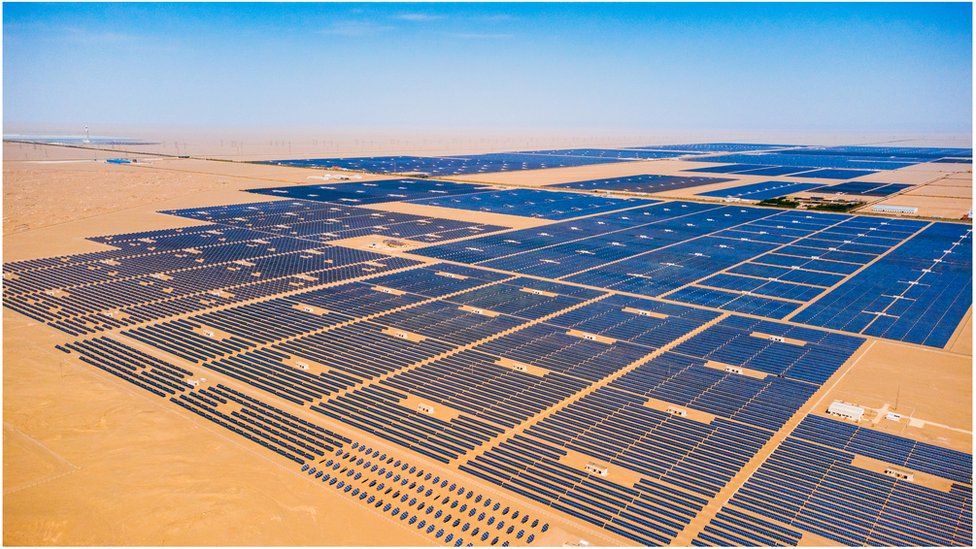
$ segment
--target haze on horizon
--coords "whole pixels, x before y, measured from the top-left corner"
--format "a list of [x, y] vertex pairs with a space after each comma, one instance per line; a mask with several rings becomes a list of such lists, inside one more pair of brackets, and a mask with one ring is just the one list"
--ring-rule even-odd
[[428, 131], [636, 131], [674, 130], [919, 132], [971, 135], [972, 128], [972, 20], [970, 4], [296, 4], [9, 4], [4, 4], [4, 132], [75, 131], [87, 123], [95, 127], [263, 128]]

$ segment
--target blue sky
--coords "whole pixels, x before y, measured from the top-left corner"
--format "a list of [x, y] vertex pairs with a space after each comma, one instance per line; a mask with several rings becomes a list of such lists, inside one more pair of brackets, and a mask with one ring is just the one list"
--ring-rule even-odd
[[79, 127], [83, 123], [107, 127], [296, 128], [573, 131], [578, 130], [837, 130], [971, 133], [972, 110], [972, 22], [968, 4], [182, 4], [5, 4], [3, 20], [4, 131]]

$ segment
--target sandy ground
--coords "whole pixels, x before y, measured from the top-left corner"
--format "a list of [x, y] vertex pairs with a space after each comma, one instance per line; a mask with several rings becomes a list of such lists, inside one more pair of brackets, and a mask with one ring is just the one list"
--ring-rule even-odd
[[[430, 544], [429, 538], [377, 520], [373, 511], [326, 492], [256, 446], [106, 374], [69, 360], [51, 346], [67, 337], [5, 309], [4, 382], [4, 543], [9, 544]], [[107, 249], [83, 239], [87, 236], [200, 224], [195, 221], [154, 213], [161, 209], [268, 200], [239, 190], [270, 184], [308, 184], [309, 170], [184, 159], [153, 160], [137, 166], [117, 166], [91, 162], [49, 162], [64, 152], [45, 147], [5, 145], [22, 158], [4, 162], [4, 261]], [[923, 428], [882, 421], [876, 428], [961, 449], [971, 445], [971, 317], [945, 352], [876, 339], [840, 370], [795, 418], [838, 397], [881, 409], [886, 403], [927, 423]], [[681, 162], [649, 161], [482, 176], [510, 184], [531, 185], [643, 173], [680, 173]], [[370, 207], [520, 227], [539, 226], [547, 221], [426, 206], [382, 204]], [[688, 542], [704, 523], [696, 520], [680, 538]], [[951, 175], [951, 184], [966, 192], [966, 174]], [[614, 536], [594, 535], [590, 542], [619, 543]], [[735, 487], [754, 469], [749, 465], [728, 486]], [[706, 509], [705, 518], [722, 504], [719, 496]], [[773, 446], [753, 460], [756, 467]], [[48, 162], [36, 163], [36, 156], [46, 154]], [[547, 514], [527, 502], [533, 513]], [[781, 429], [780, 441], [792, 427]]]
[[52, 345], [60, 339], [54, 331], [39, 328], [19, 315], [4, 311], [4, 545], [318, 545], [325, 542], [338, 545], [407, 545], [428, 543], [426, 539], [403, 528], [347, 528], [349, 524], [369, 524], [375, 520], [372, 510], [344, 498], [336, 497], [254, 444], [182, 412], [179, 408], [102, 372], [65, 359]]
[[[431, 545], [432, 539], [312, 482], [288, 462], [251, 443], [109, 375], [70, 359], [52, 347], [69, 337], [5, 309], [4, 314], [4, 506], [4, 544], [131, 545]], [[212, 168], [162, 172], [155, 164], [138, 167], [85, 164], [86, 170], [75, 170], [77, 164], [43, 164], [64, 188], [98, 181], [97, 189], [107, 201], [114, 189], [131, 190], [133, 174], [145, 174], [155, 183], [143, 189], [155, 200], [126, 202], [124, 206], [93, 214], [82, 199], [58, 200], [63, 193], [53, 191], [37, 195], [37, 209], [46, 210], [59, 222], [4, 234], [4, 261], [101, 250], [109, 247], [83, 240], [87, 236], [201, 224], [196, 221], [155, 213], [162, 209], [265, 200], [269, 198], [236, 190], [255, 187], [257, 176], [282, 168], [218, 163]], [[618, 544], [616, 537], [588, 528], [557, 527], [565, 518], [549, 516], [553, 526], [546, 538], [559, 535], [559, 542], [583, 538]], [[37, 165], [5, 162], [5, 181], [28, 187]], [[33, 219], [8, 201], [5, 210], [12, 223], [29, 224]], [[545, 509], [525, 501], [522, 508], [541, 518], [549, 515]], [[382, 446], [359, 431], [345, 429], [360, 440]], [[166, 184], [179, 179], [177, 192], [169, 193]], [[518, 219], [526, 226], [537, 226], [541, 220]], [[408, 458], [421, 465], [425, 459], [411, 454]], [[500, 493], [489, 485], [482, 486], [486, 493]], [[504, 499], [518, 501], [518, 496], [506, 492]], [[298, 169], [300, 184], [309, 171]], [[321, 415], [307, 418], [321, 423]], [[184, 165], [199, 161], [174, 161]]]
[[961, 164], [944, 164], [930, 163], [922, 164], [888, 172], [884, 172], [862, 179], [872, 181], [907, 183], [917, 185], [894, 196], [867, 199], [868, 204], [857, 211], [862, 212], [871, 212], [874, 205], [888, 205], [914, 207], [918, 208], [916, 216], [954, 220], [961, 219], [972, 210], [972, 174], [971, 165]]
[[368, 209], [399, 213], [436, 217], [461, 221], [472, 221], [476, 215], [478, 222], [520, 229], [529, 228], [550, 224], [555, 221], [544, 219], [504, 214], [483, 212], [476, 212], [469, 210], [400, 202], [391, 202], [367, 205]]
[[[918, 208], [917, 214], [911, 216], [915, 216], [953, 220], [960, 220], [972, 210], [972, 198], [955, 198], [924, 196], [915, 196], [907, 194], [900, 194], [884, 200], [879, 201], [873, 204], [880, 205], [902, 206]], [[871, 205], [858, 211], [871, 212]]]
[[[427, 544], [427, 538], [400, 528], [348, 528], [349, 524], [375, 521], [375, 514], [363, 506], [331, 495], [254, 444], [182, 412], [178, 408], [95, 369], [68, 360], [52, 346], [67, 337], [12, 312], [4, 310], [4, 543], [19, 545], [50, 544], [99, 545], [194, 545], [198, 544], [375, 545]], [[108, 249], [83, 239], [87, 236], [200, 224], [195, 221], [154, 213], [158, 209], [267, 199], [233, 189], [257, 186], [253, 177], [208, 175], [192, 172], [161, 172], [153, 168], [85, 163], [34, 164], [4, 162], [4, 261]]]
[[[885, 409], [903, 415], [906, 419], [895, 421], [882, 419], [876, 423], [871, 423], [877, 414], [871, 411], [865, 415], [869, 427], [894, 434], [968, 452], [972, 446], [972, 356], [921, 348], [892, 341], [876, 340], [857, 366], [827, 395], [824, 403], [828, 405], [835, 400], [840, 400], [875, 410]], [[908, 417], [924, 421], [927, 425], [909, 426]], [[814, 411], [823, 415], [826, 406]]]

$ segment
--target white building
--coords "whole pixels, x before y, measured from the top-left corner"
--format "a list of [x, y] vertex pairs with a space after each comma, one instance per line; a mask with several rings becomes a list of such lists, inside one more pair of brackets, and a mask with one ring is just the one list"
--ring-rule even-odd
[[855, 421], [859, 421], [862, 419], [864, 412], [863, 408], [850, 404], [839, 401], [834, 401], [828, 408], [827, 413]]
[[890, 205], [879, 204], [872, 206], [872, 211], [878, 213], [889, 213], [900, 214], [915, 215], [918, 211], [918, 207]]

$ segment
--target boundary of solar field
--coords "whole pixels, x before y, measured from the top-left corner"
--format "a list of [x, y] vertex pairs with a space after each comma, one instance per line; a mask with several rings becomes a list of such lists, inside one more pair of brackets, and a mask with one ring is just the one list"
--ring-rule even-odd
[[[334, 167], [324, 168], [301, 166], [286, 166], [290, 168], [331, 171], [391, 178], [416, 178], [448, 181], [468, 184], [489, 185], [510, 188], [520, 188], [558, 192], [568, 192], [613, 198], [618, 196], [622, 197], [667, 200], [679, 200], [675, 198], [623, 191], [590, 191], [568, 188], [556, 190], [544, 185], [535, 187], [511, 183], [477, 181], [454, 176], [432, 177], [415, 173], [382, 173]], [[269, 161], [247, 160], [237, 160], [207, 156], [189, 155], [180, 155], [168, 153], [150, 152], [60, 143], [47, 143], [27, 140], [3, 139], [4, 143], [52, 146], [88, 150], [181, 159], [190, 159], [241, 164], [270, 165]], [[885, 215], [880, 212], [851, 212], [824, 212], [871, 217], [902, 219], [915, 219], [966, 224], [972, 224], [972, 220], [923, 216], [910, 216]], [[620, 159], [620, 163], [650, 162], [672, 160], [686, 155], [672, 158], [642, 159]], [[792, 150], [804, 147], [814, 147], [819, 145], [799, 145], [794, 147], [762, 149], [763, 152]], [[300, 186], [309, 184], [276, 179], [249, 177], [253, 179], [286, 183], [291, 185]], [[713, 203], [718, 201], [692, 197], [680, 197], [680, 199], [694, 202]], [[870, 205], [904, 193], [912, 189], [905, 189], [896, 193], [865, 204]], [[787, 211], [792, 209], [748, 203], [750, 207], [764, 208]], [[704, 158], [726, 154], [728, 152], [721, 151], [702, 154], [694, 158]], [[912, 187], [924, 186], [938, 179], [934, 179]], [[582, 155], [562, 155], [579, 158], [590, 158]], [[645, 150], [630, 148], [610, 149], [613, 150]], [[341, 184], [346, 182], [337, 180], [336, 184]]]
[[[431, 177], [408, 172], [402, 173], [383, 173], [332, 167], [328, 168], [318, 168], [303, 166], [286, 166], [292, 168], [314, 170], [323, 170], [382, 177], [393, 179], [405, 178], [410, 179], [424, 179], [476, 185], [501, 187], [505, 189], [518, 189], [541, 190], [553, 192], [563, 192], [608, 198], [633, 198], [666, 201], [685, 201], [709, 204], [737, 205], [781, 211], [807, 211], [817, 213], [836, 214], [891, 219], [913, 219], [972, 225], [973, 221], [962, 218], [944, 218], [928, 216], [902, 216], [887, 214], [880, 212], [866, 212], [856, 211], [840, 212], [790, 208], [762, 205], [757, 202], [731, 202], [701, 198], [696, 195], [688, 197], [678, 197], [623, 191], [597, 191], [569, 188], [552, 188], [551, 185], [558, 185], [562, 183], [534, 186], [515, 183], [478, 181], [455, 176]], [[886, 200], [943, 178], [941, 176], [936, 179], [917, 184], [887, 196], [865, 202], [860, 208]], [[621, 162], [653, 162], [672, 159], [641, 159], [639, 160], [625, 160]], [[306, 186], [311, 184], [304, 182], [287, 182], [295, 186]], [[269, 165], [262, 161], [238, 161], [244, 163]], [[334, 183], [338, 185], [350, 182], [341, 180]], [[492, 172], [496, 173], [513, 173], [511, 172]]]

